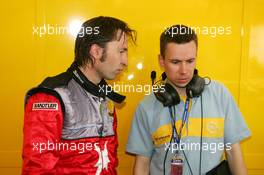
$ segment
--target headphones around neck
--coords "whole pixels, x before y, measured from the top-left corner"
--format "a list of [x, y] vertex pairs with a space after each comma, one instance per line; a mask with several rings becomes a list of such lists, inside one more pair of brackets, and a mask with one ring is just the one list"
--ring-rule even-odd
[[[164, 88], [159, 88], [158, 91], [154, 93], [156, 98], [165, 106], [163, 107], [170, 106], [168, 107], [176, 105], [180, 103], [180, 97], [176, 90], [171, 84], [167, 83], [165, 83]], [[205, 83], [205, 79], [199, 76], [198, 74], [198, 70], [196, 69], [195, 68], [194, 73], [192, 80], [186, 85], [186, 93], [188, 98], [190, 98], [199, 97], [203, 91], [204, 89]], [[163, 81], [167, 78], [166, 77], [165, 71], [162, 75], [162, 79]]]

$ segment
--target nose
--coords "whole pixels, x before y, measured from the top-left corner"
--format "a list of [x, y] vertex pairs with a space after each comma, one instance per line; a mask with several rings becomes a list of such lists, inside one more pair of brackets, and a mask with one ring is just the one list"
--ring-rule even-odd
[[185, 74], [187, 71], [187, 67], [185, 62], [182, 62], [180, 66], [180, 72], [181, 74]]
[[126, 53], [123, 57], [122, 55], [121, 62], [121, 63], [123, 66], [127, 66], [128, 64], [128, 58]]

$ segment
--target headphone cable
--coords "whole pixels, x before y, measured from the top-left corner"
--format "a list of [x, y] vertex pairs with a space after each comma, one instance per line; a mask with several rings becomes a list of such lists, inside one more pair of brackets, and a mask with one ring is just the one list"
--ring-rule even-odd
[[201, 130], [200, 145], [200, 154], [199, 169], [199, 175], [201, 175], [201, 171], [202, 157], [202, 149], [203, 135], [203, 106], [202, 93], [201, 96]]
[[[200, 141], [200, 154], [199, 158], [200, 156], [199, 165], [199, 175], [201, 175], [202, 167], [201, 169], [202, 165], [202, 151], [203, 135], [203, 117], [204, 119], [203, 112], [204, 114], [203, 110], [203, 106], [202, 93], [201, 96], [201, 124]], [[172, 131], [172, 135], [170, 141], [169, 147], [166, 151], [163, 163], [163, 174], [166, 175], [165, 172], [166, 172], [165, 167], [167, 157], [169, 149], [170, 149], [174, 135], [174, 131], [176, 131], [177, 132], [174, 120], [173, 120]], [[188, 167], [190, 171], [191, 175], [193, 175], [193, 173], [190, 165], [184, 150], [182, 150], [183, 152], [183, 154], [186, 160]], [[172, 110], [169, 106], [170, 115], [173, 117], [172, 111]], [[205, 78], [209, 78], [209, 83], [205, 85], [209, 85], [211, 83], [211, 79], [208, 77]], [[173, 109], [174, 114], [175, 112], [175, 105]], [[156, 81], [155, 85], [157, 83]], [[173, 118], [171, 118], [173, 119], [175, 118]]]

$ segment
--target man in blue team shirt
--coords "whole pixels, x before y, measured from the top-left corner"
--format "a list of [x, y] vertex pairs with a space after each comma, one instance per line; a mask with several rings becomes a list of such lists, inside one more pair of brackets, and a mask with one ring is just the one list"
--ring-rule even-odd
[[[198, 44], [195, 32], [189, 27], [182, 25], [176, 25], [169, 28], [161, 34], [160, 41], [160, 47], [159, 64], [164, 68], [167, 78], [165, 82], [169, 84], [175, 90], [179, 96], [179, 103], [172, 107], [174, 114], [156, 98], [157, 94], [152, 94], [144, 98], [139, 104], [136, 110], [127, 145], [127, 152], [131, 153], [136, 155], [134, 170], [134, 175], [153, 175], [170, 174], [171, 168], [171, 161], [178, 156], [179, 160], [183, 160], [183, 175], [195, 174], [204, 174], [214, 168], [221, 163], [225, 152], [232, 173], [236, 175], [245, 175], [247, 172], [239, 142], [250, 136], [250, 132], [233, 98], [228, 90], [221, 84], [215, 81], [206, 82], [202, 90], [198, 96], [191, 98], [187, 100], [189, 96], [186, 92], [186, 87], [192, 80], [195, 74], [196, 60]], [[188, 115], [186, 119], [182, 118], [188, 100], [189, 104], [186, 110]], [[186, 120], [181, 130], [181, 125]], [[175, 140], [180, 142], [175, 145]], [[176, 149], [179, 144], [181, 146]]]

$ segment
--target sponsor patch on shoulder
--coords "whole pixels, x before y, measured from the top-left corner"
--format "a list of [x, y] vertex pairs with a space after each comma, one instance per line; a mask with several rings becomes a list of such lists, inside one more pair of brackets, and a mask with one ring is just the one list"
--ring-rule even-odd
[[41, 103], [33, 103], [32, 110], [48, 110], [57, 111], [58, 109], [58, 103], [43, 102], [39, 102]]

